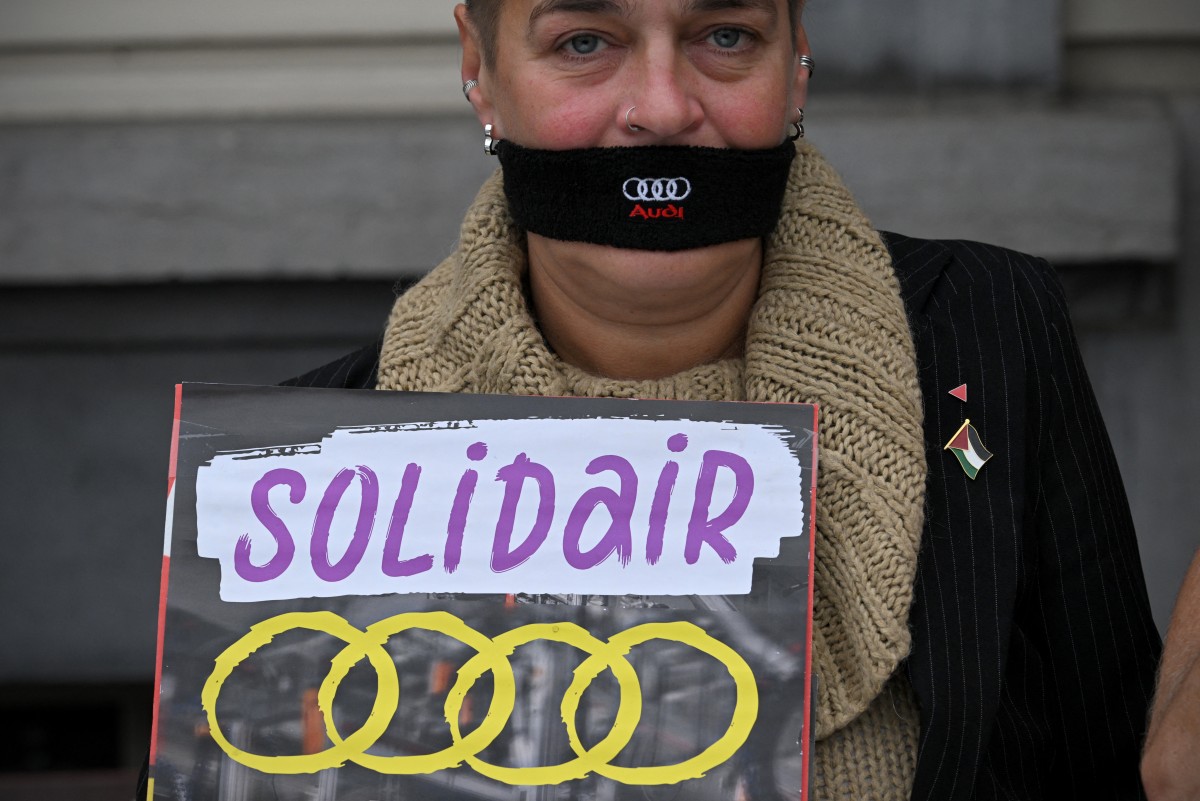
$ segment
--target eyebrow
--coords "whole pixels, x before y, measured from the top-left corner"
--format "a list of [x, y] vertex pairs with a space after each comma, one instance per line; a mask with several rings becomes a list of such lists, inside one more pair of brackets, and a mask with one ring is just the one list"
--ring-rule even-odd
[[[631, 13], [626, 0], [542, 0], [532, 11], [529, 18], [528, 29], [532, 30], [538, 19], [552, 13], [583, 13], [627, 16]], [[733, 0], [734, 3], [741, 0]]]
[[761, 11], [769, 15], [774, 22], [778, 17], [778, 9], [774, 0], [688, 0], [685, 10], [689, 13], [704, 13], [734, 9], [743, 9]]
[[[542, 0], [531, 12], [529, 22], [531, 28], [538, 19], [550, 13], [585, 13], [630, 16], [630, 10], [627, 0]], [[704, 13], [734, 9], [758, 10], [768, 14], [774, 19], [779, 15], [775, 0], [687, 0], [684, 10], [688, 13]]]
[[[527, 35], [532, 36], [537, 22], [541, 17], [555, 13], [579, 13], [628, 17], [632, 13], [628, 0], [541, 0], [530, 13], [527, 29]], [[743, 9], [759, 11], [769, 15], [772, 23], [778, 20], [778, 11], [775, 0], [686, 0], [683, 12], [693, 14], [708, 13], [736, 9]]]

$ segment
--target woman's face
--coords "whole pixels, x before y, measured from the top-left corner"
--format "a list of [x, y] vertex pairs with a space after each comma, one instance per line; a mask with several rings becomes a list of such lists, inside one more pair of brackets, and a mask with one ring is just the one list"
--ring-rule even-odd
[[[495, 124], [497, 137], [528, 147], [554, 150], [602, 146], [685, 145], [755, 149], [778, 145], [804, 103], [808, 74], [798, 63], [795, 51], [808, 52], [803, 30], [797, 29], [794, 50], [787, 0], [503, 0], [497, 31], [496, 61], [490, 68], [482, 62], [480, 47], [464, 24], [463, 8], [457, 11], [463, 33], [465, 78], [479, 76], [481, 86], [470, 96], [482, 122]], [[631, 131], [625, 113], [633, 106], [629, 121], [643, 130]]]

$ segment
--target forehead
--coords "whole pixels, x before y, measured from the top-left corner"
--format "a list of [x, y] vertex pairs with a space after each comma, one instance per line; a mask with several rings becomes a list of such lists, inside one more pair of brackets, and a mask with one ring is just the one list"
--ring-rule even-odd
[[777, 17], [781, 11], [786, 12], [788, 0], [502, 0], [501, 12], [511, 14], [514, 22], [524, 19], [530, 25], [539, 18], [554, 13], [579, 13], [634, 17], [640, 12], [650, 10], [670, 10], [682, 15], [700, 14], [717, 11], [737, 9], [757, 10]]

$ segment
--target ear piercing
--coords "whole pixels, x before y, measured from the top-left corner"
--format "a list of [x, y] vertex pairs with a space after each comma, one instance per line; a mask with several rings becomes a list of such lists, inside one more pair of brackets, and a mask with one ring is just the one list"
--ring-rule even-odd
[[795, 141], [805, 136], [805, 131], [803, 123], [805, 117], [803, 109], [796, 107], [798, 117], [797, 120], [791, 123], [792, 129], [792, 134], [788, 137], [790, 141]]

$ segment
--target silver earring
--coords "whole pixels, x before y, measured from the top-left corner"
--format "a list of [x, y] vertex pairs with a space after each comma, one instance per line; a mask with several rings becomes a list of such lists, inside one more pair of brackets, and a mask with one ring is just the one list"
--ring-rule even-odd
[[797, 107], [798, 119], [791, 124], [793, 129], [791, 135], [788, 137], [791, 142], [805, 137], [805, 130], [803, 124], [805, 115], [803, 109]]
[[462, 89], [465, 98], [469, 101], [470, 92], [480, 84], [477, 79], [470, 79], [463, 84]]
[[490, 123], [484, 125], [484, 151], [487, 156], [496, 156], [498, 152], [498, 147], [499, 141], [493, 137], [494, 126]]
[[625, 115], [625, 120], [628, 130], [634, 133], [640, 132], [644, 130], [644, 128], [636, 125], [631, 122], [631, 115], [636, 110], [636, 106], [632, 106], [627, 111]]
[[815, 62], [811, 56], [807, 55], [800, 55], [798, 58], [800, 65], [807, 68], [809, 72], [809, 77], [812, 78], [815, 72]]

